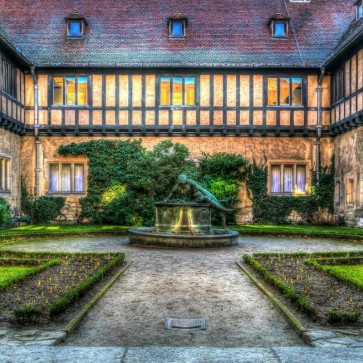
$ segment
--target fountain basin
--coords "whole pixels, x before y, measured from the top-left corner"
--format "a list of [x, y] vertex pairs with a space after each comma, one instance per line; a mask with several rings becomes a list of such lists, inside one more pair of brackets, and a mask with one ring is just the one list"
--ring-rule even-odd
[[237, 245], [239, 233], [223, 229], [213, 229], [211, 225], [211, 206], [208, 204], [189, 202], [190, 203], [179, 203], [159, 202], [155, 204], [155, 226], [151, 227], [133, 228], [129, 230], [129, 240], [131, 244], [153, 247], [217, 247], [223, 247]]
[[152, 247], [191, 247], [195, 248], [214, 247], [224, 247], [237, 245], [238, 241], [238, 232], [232, 231], [226, 231], [223, 229], [213, 229], [211, 234], [205, 235], [177, 235], [160, 233], [156, 233], [154, 227], [146, 227], [144, 228], [135, 228], [129, 230], [129, 240], [131, 244]]

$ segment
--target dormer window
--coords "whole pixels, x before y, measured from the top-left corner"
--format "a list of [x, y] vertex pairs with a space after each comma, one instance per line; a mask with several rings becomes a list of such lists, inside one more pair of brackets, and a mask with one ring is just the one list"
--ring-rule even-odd
[[67, 23], [67, 37], [70, 38], [82, 38], [84, 34], [85, 27], [87, 24], [86, 20], [84, 16], [77, 12], [73, 12], [75, 13], [72, 13], [67, 17], [65, 19]]
[[268, 24], [270, 28], [272, 38], [287, 38], [288, 36], [288, 29], [289, 31], [288, 24], [289, 18], [283, 14], [282, 13], [278, 13], [273, 17], [271, 18]]
[[186, 36], [186, 29], [188, 22], [188, 21], [187, 17], [179, 13], [174, 14], [168, 18], [168, 20], [167, 25], [168, 23], [169, 37], [172, 38], [185, 38]]
[[358, 21], [359, 20], [363, 18], [363, 4], [362, 0], [359, 0], [359, 1], [355, 3], [356, 7], [357, 7], [356, 11], [356, 15]]

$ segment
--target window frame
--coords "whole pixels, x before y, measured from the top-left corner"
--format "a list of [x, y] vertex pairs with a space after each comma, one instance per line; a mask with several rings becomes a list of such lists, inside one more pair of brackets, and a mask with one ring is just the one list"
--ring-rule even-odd
[[333, 105], [339, 102], [345, 98], [345, 68], [343, 64], [335, 73], [334, 73], [332, 81], [333, 82], [332, 89], [332, 103]]
[[[264, 103], [266, 107], [270, 108], [274, 107], [279, 108], [304, 108], [306, 104], [306, 86], [305, 77], [301, 75], [284, 75], [281, 74], [277, 75], [265, 75], [265, 101]], [[280, 80], [284, 78], [289, 78], [289, 105], [280, 104], [280, 97], [281, 99], [280, 92]], [[292, 105], [292, 98], [293, 100], [292, 94], [293, 90], [292, 87], [293, 82], [291, 80], [295, 78], [301, 79], [301, 104], [297, 105]], [[277, 103], [279, 104], [273, 105], [268, 105], [269, 99], [269, 89], [268, 87], [269, 83], [269, 79], [277, 79]]]
[[[87, 164], [85, 160], [47, 160], [47, 179], [48, 183], [47, 188], [47, 195], [86, 195], [87, 182], [86, 184], [87, 178], [87, 173], [86, 166]], [[62, 191], [61, 183], [62, 181], [62, 165], [70, 165], [71, 167], [70, 175], [71, 181], [71, 191]], [[75, 191], [75, 167], [82, 164], [83, 170], [83, 191]], [[54, 192], [50, 190], [51, 168], [52, 165], [58, 165], [58, 190]]]
[[[197, 100], [198, 100], [197, 93], [197, 82], [198, 78], [196, 75], [186, 74], [159, 74], [158, 77], [158, 104], [159, 108], [172, 108], [176, 109], [183, 108], [194, 108], [198, 107]], [[161, 78], [170, 78], [170, 104], [161, 104]], [[188, 78], [194, 78], [194, 105], [185, 105], [186, 97], [185, 80]], [[174, 82], [174, 78], [182, 78], [182, 104], [173, 104], [174, 98], [174, 88], [173, 86]]]
[[11, 181], [11, 157], [9, 157], [5, 155], [0, 155], [0, 193], [11, 193], [12, 184]]
[[[268, 194], [272, 196], [308, 196], [310, 193], [311, 182], [310, 163], [309, 161], [284, 160], [277, 160], [275, 161], [270, 161], [268, 165]], [[292, 167], [293, 171], [293, 192], [284, 192], [284, 171], [285, 167]], [[280, 192], [272, 192], [272, 167], [279, 166], [280, 168]], [[305, 192], [301, 192], [297, 191], [297, 167], [304, 166], [305, 168]]]
[[355, 198], [354, 194], [356, 179], [355, 181], [355, 177], [351, 176], [347, 176], [345, 186], [345, 202], [347, 208], [354, 208], [355, 202]]
[[[51, 85], [51, 102], [52, 100], [51, 107], [69, 107], [73, 108], [74, 107], [78, 108], [83, 107], [90, 107], [91, 102], [90, 97], [92, 93], [91, 86], [91, 75], [76, 74], [62, 74], [58, 75], [53, 75], [50, 83]], [[54, 104], [54, 98], [55, 93], [54, 90], [54, 79], [62, 76], [63, 80], [63, 104]], [[78, 88], [79, 84], [78, 79], [81, 78], [87, 78], [87, 104], [78, 104]], [[66, 80], [68, 78], [75, 78], [75, 104], [66, 104], [67, 97], [67, 93]]]
[[17, 69], [14, 65], [7, 61], [7, 59], [3, 58], [2, 61], [2, 88], [1, 88], [4, 94], [13, 99], [16, 100], [18, 96], [17, 70]]

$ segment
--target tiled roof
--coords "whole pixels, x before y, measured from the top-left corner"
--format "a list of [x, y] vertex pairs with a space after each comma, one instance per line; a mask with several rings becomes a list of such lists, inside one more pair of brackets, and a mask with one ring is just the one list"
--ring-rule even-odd
[[[77, 0], [12, 0], [0, 2], [0, 25], [11, 38], [18, 49], [38, 66], [84, 65], [99, 66], [142, 66], [235, 67], [314, 67], [322, 65], [337, 46], [338, 42], [354, 20], [354, 0], [313, 0], [309, 3], [291, 3], [287, 0], [276, 1], [262, 0], [122, 0]], [[65, 18], [75, 10], [84, 15], [88, 23], [84, 38], [80, 40], [67, 39]], [[289, 39], [272, 39], [268, 25], [269, 19], [281, 10], [291, 19]], [[188, 16], [187, 39], [169, 39], [167, 28], [167, 18], [177, 12]]]

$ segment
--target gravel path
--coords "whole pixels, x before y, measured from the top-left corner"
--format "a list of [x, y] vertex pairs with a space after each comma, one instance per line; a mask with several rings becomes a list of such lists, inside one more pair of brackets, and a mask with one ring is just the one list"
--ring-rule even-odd
[[[87, 238], [72, 238], [47, 241], [23, 243], [8, 247], [8, 249], [54, 251], [125, 251], [127, 259], [134, 263], [92, 310], [77, 332], [68, 339], [65, 344], [76, 346], [161, 346], [252, 347], [293, 346], [304, 345], [301, 341], [262, 293], [237, 268], [235, 264], [242, 254], [263, 251], [313, 251], [354, 250], [363, 249], [362, 244], [344, 243], [324, 240], [263, 237], [240, 237], [238, 246], [221, 249], [145, 249], [133, 247], [127, 244], [127, 239], [122, 237], [91, 237]], [[207, 329], [203, 331], [177, 331], [164, 329], [164, 322], [167, 317], [182, 318], [191, 318], [204, 317], [207, 321]]]

